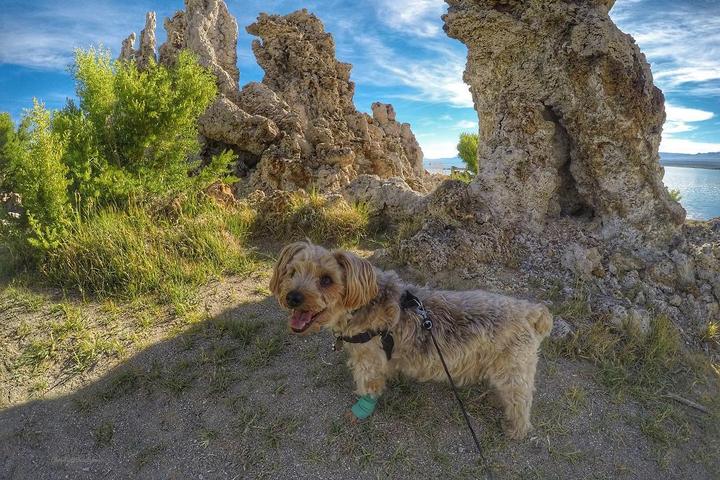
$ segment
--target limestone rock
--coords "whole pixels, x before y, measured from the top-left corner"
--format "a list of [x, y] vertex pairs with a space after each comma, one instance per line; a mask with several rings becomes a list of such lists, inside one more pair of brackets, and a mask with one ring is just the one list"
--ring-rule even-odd
[[136, 56], [138, 68], [143, 69], [147, 67], [151, 63], [157, 63], [156, 52], [156, 39], [155, 35], [156, 23], [156, 13], [151, 11], [147, 13], [145, 27], [141, 32], [139, 49]]
[[119, 60], [128, 61], [134, 59], [135, 55], [134, 45], [136, 37], [135, 33], [133, 31], [129, 36], [122, 41], [121, 52], [120, 50]]
[[143, 69], [147, 67], [152, 62], [157, 62], [156, 51], [156, 39], [155, 35], [156, 21], [156, 13], [151, 11], [146, 13], [146, 20], [145, 27], [141, 32], [139, 49], [135, 51], [134, 46], [136, 36], [134, 32], [130, 34], [127, 38], [123, 40], [119, 57], [119, 60], [128, 61], [136, 61], [138, 68]]
[[179, 11], [171, 18], [165, 20], [164, 24], [167, 34], [167, 40], [160, 48], [160, 62], [167, 65], [172, 65], [182, 49], [188, 49], [197, 55], [200, 63], [211, 70], [217, 78], [219, 91], [230, 99], [234, 99], [238, 92], [239, 72], [237, 65], [237, 49], [238, 27], [235, 18], [230, 14], [224, 1], [220, 0], [185, 0], [185, 11]]
[[560, 317], [555, 317], [553, 321], [552, 331], [551, 329], [550, 337], [555, 340], [558, 340], [566, 338], [573, 332], [573, 327], [566, 321]]
[[581, 278], [587, 279], [591, 278], [592, 274], [602, 270], [601, 260], [602, 258], [597, 248], [591, 248], [587, 249], [576, 243], [569, 246], [561, 258], [561, 262], [562, 266], [573, 272], [577, 276]]
[[[342, 187], [359, 174], [375, 174], [381, 177], [399, 176], [407, 179], [423, 175], [422, 153], [409, 125], [396, 122], [392, 106], [377, 103], [372, 107], [377, 117], [371, 117], [357, 111], [353, 103], [354, 85], [350, 80], [351, 65], [336, 60], [334, 39], [324, 29], [321, 20], [303, 9], [284, 16], [261, 14], [256, 22], [247, 27], [248, 32], [259, 37], [252, 45], [258, 62], [265, 72], [262, 84], [265, 91], [256, 86], [241, 94], [239, 101], [249, 112], [272, 115], [279, 126], [281, 116], [291, 121], [289, 126], [280, 128], [291, 138], [260, 160], [254, 180], [257, 187], [292, 189], [307, 187], [309, 182], [328, 188]], [[272, 91], [283, 103], [270, 102], [281, 107], [268, 112], [261, 102], [244, 100], [243, 97], [267, 98]]]
[[647, 336], [650, 332], [651, 328], [650, 314], [647, 310], [634, 308], [626, 308], [619, 305], [614, 305], [610, 311], [610, 322], [616, 329], [625, 331], [643, 336]]
[[559, 215], [594, 215], [605, 238], [620, 238], [666, 245], [678, 233], [685, 214], [679, 204], [671, 200], [662, 182], [663, 170], [660, 165], [658, 150], [665, 113], [663, 93], [654, 86], [649, 65], [632, 38], [619, 30], [607, 14], [612, 1], [591, 0], [580, 2], [557, 0], [534, 2], [523, 0], [446, 0], [450, 11], [443, 17], [448, 35], [467, 44], [468, 56], [464, 79], [469, 85], [480, 120], [480, 137], [478, 154], [480, 194], [496, 217], [509, 224], [542, 228], [544, 222]]
[[15, 219], [19, 219], [25, 212], [25, 211], [22, 205], [22, 200], [20, 194], [9, 192], [11, 193], [0, 192], [0, 209], [5, 211], [10, 218]]
[[402, 178], [397, 177], [382, 179], [375, 175], [362, 175], [353, 181], [342, 192], [349, 201], [367, 205], [372, 215], [384, 223], [390, 223], [396, 225], [400, 222], [408, 220], [414, 216], [421, 214], [424, 206], [424, 197], [410, 188]]
[[262, 116], [248, 114], [224, 96], [220, 95], [198, 120], [199, 132], [206, 137], [221, 141], [227, 144], [236, 146], [243, 150], [259, 156], [279, 135], [278, 126], [271, 120]]

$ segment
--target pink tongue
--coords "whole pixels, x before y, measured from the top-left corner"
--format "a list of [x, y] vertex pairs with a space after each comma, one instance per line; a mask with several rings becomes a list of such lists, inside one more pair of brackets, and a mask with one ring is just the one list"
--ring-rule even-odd
[[296, 329], [303, 329], [307, 324], [311, 322], [312, 318], [312, 312], [305, 312], [294, 310], [291, 319], [291, 326]]

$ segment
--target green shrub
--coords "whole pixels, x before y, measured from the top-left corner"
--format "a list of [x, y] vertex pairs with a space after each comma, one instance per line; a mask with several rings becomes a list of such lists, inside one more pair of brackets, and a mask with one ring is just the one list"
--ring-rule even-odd
[[[113, 62], [108, 51], [85, 50], [78, 50], [72, 72], [76, 81], [79, 104], [71, 102], [61, 111], [51, 113], [38, 103], [24, 115], [16, 130], [8, 114], [0, 115], [0, 192], [13, 192], [21, 195], [24, 214], [19, 219], [0, 217], [0, 238], [6, 248], [1, 251], [0, 263], [44, 264], [47, 256], [51, 264], [45, 269], [52, 278], [95, 292], [113, 290], [115, 272], [121, 282], [130, 282], [129, 291], [134, 289], [130, 275], [117, 264], [109, 265], [109, 272], [90, 272], [87, 279], [81, 279], [80, 260], [72, 255], [86, 247], [88, 268], [102, 268], [92, 262], [118, 248], [128, 254], [114, 261], [127, 261], [132, 249], [141, 257], [164, 246], [143, 243], [142, 222], [149, 222], [149, 212], [156, 204], [183, 197], [193, 198], [213, 182], [230, 180], [227, 168], [234, 158], [231, 152], [222, 153], [201, 166], [197, 120], [217, 94], [214, 76], [200, 65], [190, 53], [182, 52], [172, 69], [152, 63], [141, 71], [133, 62]], [[209, 237], [195, 238], [199, 231], [189, 232], [198, 225], [191, 223], [185, 225], [188, 242], [193, 238], [200, 243], [185, 246], [186, 250], [203, 255]], [[140, 238], [119, 239], [120, 234], [139, 234]], [[127, 243], [102, 246], [104, 239]], [[140, 274], [139, 283], [148, 281]], [[213, 251], [220, 247], [213, 245], [208, 247]]]
[[477, 154], [478, 144], [478, 133], [460, 133], [459, 143], [457, 145], [458, 155], [465, 164], [469, 172], [476, 175], [478, 172]]
[[673, 201], [678, 202], [683, 198], [679, 189], [672, 189], [668, 192], [670, 197]]
[[469, 183], [473, 180], [473, 175], [467, 170], [452, 168], [450, 175], [450, 179], [454, 180], [458, 180], [464, 183]]
[[21, 195], [25, 216], [21, 219], [19, 227], [25, 234], [29, 244], [41, 250], [46, 250], [57, 246], [73, 214], [69, 199], [68, 167], [63, 162], [66, 146], [64, 138], [51, 129], [51, 114], [37, 100], [24, 118], [30, 135], [23, 140], [18, 132], [5, 147], [4, 171], [6, 178], [4, 186]]
[[173, 69], [152, 63], [145, 70], [139, 70], [134, 62], [111, 62], [109, 52], [90, 50], [77, 52], [73, 73], [76, 79], [79, 107], [71, 103], [57, 115], [54, 124], [57, 130], [68, 137], [69, 147], [65, 160], [70, 168], [74, 186], [83, 202], [125, 202], [130, 196], [159, 195], [172, 195], [192, 187], [193, 178], [187, 173], [200, 166], [197, 120], [217, 94], [214, 76], [197, 63], [196, 59], [188, 52], [182, 52]]

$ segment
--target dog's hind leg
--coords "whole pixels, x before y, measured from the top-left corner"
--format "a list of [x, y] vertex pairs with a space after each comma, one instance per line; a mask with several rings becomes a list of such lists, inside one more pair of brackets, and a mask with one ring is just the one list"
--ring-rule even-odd
[[536, 349], [528, 349], [523, 352], [515, 351], [499, 359], [488, 373], [488, 379], [495, 388], [502, 402], [506, 419], [506, 434], [513, 439], [523, 439], [532, 428], [530, 417], [534, 388], [534, 380], [537, 361]]

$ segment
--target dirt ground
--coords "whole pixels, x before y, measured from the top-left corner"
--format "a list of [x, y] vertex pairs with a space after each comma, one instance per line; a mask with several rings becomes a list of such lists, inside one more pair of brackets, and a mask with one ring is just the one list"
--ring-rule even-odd
[[[0, 479], [160, 478], [231, 479], [287, 478], [298, 479], [433, 478], [486, 478], [449, 386], [442, 384], [418, 384], [401, 378], [392, 385], [369, 421], [350, 426], [343, 415], [354, 401], [352, 381], [342, 353], [332, 353], [330, 334], [299, 338], [288, 333], [285, 314], [267, 292], [267, 270], [245, 278], [227, 278], [208, 286], [199, 298], [206, 315], [179, 327], [172, 317], [161, 319], [145, 330], [143, 338], [118, 353], [105, 356], [79, 374], [61, 377], [67, 366], [47, 366], [33, 370], [12, 368], [24, 344], [22, 327], [56, 314], [51, 295], [44, 297], [46, 303], [1, 305], [3, 361], [0, 421]], [[715, 435], [717, 418], [667, 400], [667, 418], [646, 412], [639, 403], [608, 393], [596, 383], [592, 364], [542, 353], [532, 417], [535, 429], [524, 442], [507, 441], [501, 432], [501, 414], [491, 393], [482, 385], [462, 390], [495, 479], [660, 479], [720, 479], [720, 440]], [[73, 300], [69, 301], [92, 317], [108, 316], [109, 308]], [[681, 409], [685, 422], [669, 422]]]

